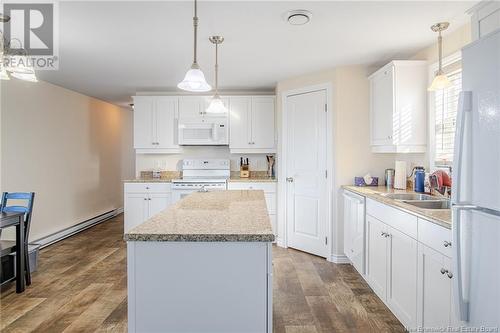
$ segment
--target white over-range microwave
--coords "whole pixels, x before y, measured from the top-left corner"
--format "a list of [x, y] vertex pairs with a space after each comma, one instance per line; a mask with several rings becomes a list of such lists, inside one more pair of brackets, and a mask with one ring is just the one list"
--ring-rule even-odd
[[192, 120], [182, 119], [179, 121], [178, 138], [179, 145], [229, 145], [229, 140], [228, 121], [227, 117], [214, 117], [212, 118], [206, 118], [201, 121], [199, 120]]

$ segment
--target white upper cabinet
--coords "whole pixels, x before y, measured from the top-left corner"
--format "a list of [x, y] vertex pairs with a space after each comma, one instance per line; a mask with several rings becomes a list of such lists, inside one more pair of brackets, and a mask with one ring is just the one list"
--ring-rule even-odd
[[370, 76], [370, 106], [371, 140], [372, 151], [383, 153], [417, 153], [426, 151], [426, 114], [427, 66], [425, 61], [393, 61]]
[[[209, 113], [206, 111], [210, 103], [212, 96], [180, 96], [179, 99], [179, 118], [184, 119], [188, 119], [192, 121], [197, 121], [204, 122], [205, 117], [227, 117], [227, 114]], [[229, 99], [226, 97], [221, 97], [222, 100], [225, 106], [229, 109]]]
[[251, 97], [231, 97], [230, 104], [230, 149], [246, 149], [250, 148], [251, 126]]
[[496, 1], [482, 1], [469, 10], [469, 14], [472, 14], [471, 21], [471, 30], [472, 40], [476, 40], [500, 28], [500, 2]]
[[276, 150], [275, 125], [275, 96], [243, 96], [241, 97], [230, 97], [230, 142], [229, 147], [233, 153], [274, 153]]
[[155, 96], [134, 96], [134, 147], [138, 153], [158, 153], [179, 152], [180, 149], [177, 143], [178, 100], [176, 97]]

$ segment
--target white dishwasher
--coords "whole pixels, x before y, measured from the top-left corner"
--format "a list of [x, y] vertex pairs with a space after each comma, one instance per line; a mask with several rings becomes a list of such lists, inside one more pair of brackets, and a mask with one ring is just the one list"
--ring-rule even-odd
[[365, 204], [365, 198], [350, 191], [344, 189], [343, 193], [344, 203], [344, 252], [355, 268], [361, 275], [365, 275]]

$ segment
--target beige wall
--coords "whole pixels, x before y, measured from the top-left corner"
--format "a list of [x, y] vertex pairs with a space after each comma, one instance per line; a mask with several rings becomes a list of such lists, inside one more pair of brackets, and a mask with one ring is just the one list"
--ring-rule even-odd
[[[339, 255], [343, 253], [343, 225], [342, 221], [343, 213], [343, 202], [340, 198], [340, 186], [344, 184], [352, 184], [355, 176], [362, 176], [368, 173], [382, 178], [385, 169], [393, 165], [393, 155], [372, 154], [369, 143], [369, 86], [367, 78], [367, 70], [365, 66], [346, 66], [307, 75], [280, 82], [277, 86], [278, 124], [281, 124], [282, 104], [282, 96], [286, 91], [329, 82], [333, 88], [331, 104], [334, 113], [333, 130], [334, 142], [329, 145], [334, 151], [334, 160], [335, 192], [338, 200], [333, 203], [334, 217], [332, 235], [329, 239], [333, 239], [333, 255]], [[283, 223], [277, 227], [282, 231], [284, 227]]]
[[2, 81], [1, 100], [1, 191], [35, 191], [36, 197], [30, 239], [34, 240], [49, 235], [106, 212], [123, 206], [122, 179], [132, 177], [134, 173], [134, 156], [132, 146], [132, 111], [44, 82], [29, 83], [13, 79], [9, 81]]

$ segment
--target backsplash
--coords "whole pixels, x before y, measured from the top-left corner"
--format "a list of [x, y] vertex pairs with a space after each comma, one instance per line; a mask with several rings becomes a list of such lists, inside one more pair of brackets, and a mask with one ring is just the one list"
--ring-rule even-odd
[[[231, 171], [239, 171], [240, 161], [240, 157], [248, 158], [251, 171], [267, 171], [267, 165], [266, 154], [231, 154], [227, 146], [187, 146], [183, 148], [183, 153], [177, 154], [136, 154], [136, 176], [139, 177], [142, 171], [150, 171], [156, 168], [171, 171], [182, 171], [182, 159], [230, 159], [230, 163]], [[275, 164], [275, 170], [277, 170], [277, 166]]]

